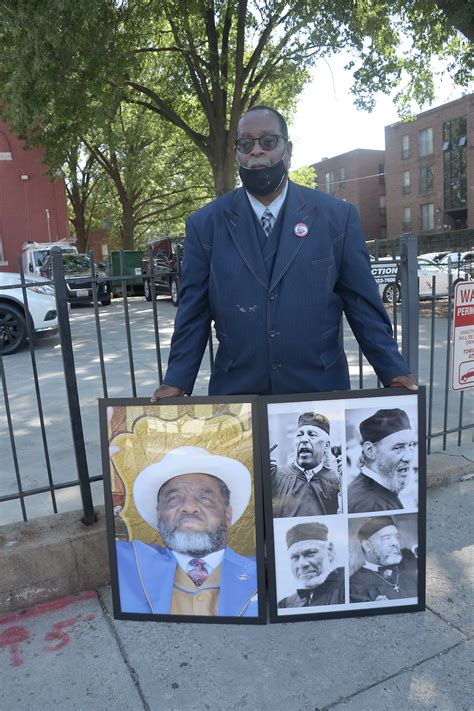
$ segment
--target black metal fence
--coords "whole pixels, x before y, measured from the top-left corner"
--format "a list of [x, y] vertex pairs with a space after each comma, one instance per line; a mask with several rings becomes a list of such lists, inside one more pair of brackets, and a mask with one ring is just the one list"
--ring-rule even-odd
[[[93, 298], [91, 307], [70, 311], [61, 253], [53, 249], [54, 283], [59, 326], [59, 339], [35, 343], [31, 319], [26, 319], [28, 345], [18, 353], [0, 357], [0, 377], [3, 401], [0, 405], [0, 442], [2, 454], [0, 468], [0, 522], [5, 523], [82, 507], [86, 525], [95, 521], [94, 504], [102, 502], [100, 445], [98, 435], [97, 397], [148, 396], [161, 383], [172, 332], [175, 311], [166, 298], [157, 299], [152, 260], [146, 278], [150, 279], [153, 299], [148, 304], [143, 297], [128, 296], [127, 282], [137, 277], [125, 277], [122, 260], [121, 276], [110, 278], [121, 282], [123, 298], [112, 300], [111, 306], [100, 306], [97, 297], [98, 276], [92, 267]], [[462, 447], [473, 430], [472, 403], [473, 392], [453, 392], [450, 385], [453, 285], [458, 276], [454, 271], [448, 272], [448, 283], [440, 288], [440, 275], [431, 275], [431, 290], [420, 294], [415, 235], [404, 235], [381, 254], [374, 253], [374, 264], [383, 263], [387, 256], [398, 264], [396, 283], [400, 291], [387, 305], [401, 350], [411, 369], [427, 387], [428, 450]], [[347, 325], [343, 324], [345, 346], [348, 356], [352, 387], [363, 389], [381, 385], [365, 360]], [[212, 331], [195, 393], [205, 394], [214, 352]], [[21, 288], [27, 313], [30, 283], [20, 270]], [[380, 285], [382, 295], [387, 285]]]

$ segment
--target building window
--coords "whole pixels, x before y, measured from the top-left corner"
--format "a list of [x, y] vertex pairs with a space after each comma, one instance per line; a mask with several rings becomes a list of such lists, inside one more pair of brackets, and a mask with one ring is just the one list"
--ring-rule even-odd
[[334, 193], [335, 189], [334, 172], [330, 171], [332, 172], [326, 172], [325, 175], [325, 188], [326, 192], [330, 193]]
[[378, 169], [379, 180], [379, 184], [384, 185], [385, 183], [384, 164], [379, 164]]
[[433, 190], [433, 171], [431, 166], [420, 168], [419, 193], [422, 194], [430, 192]]
[[407, 194], [410, 193], [410, 186], [411, 182], [410, 177], [410, 171], [404, 171], [402, 175], [402, 190], [403, 194]]
[[381, 195], [380, 197], [379, 195], [379, 214], [381, 215], [385, 215], [386, 209], [386, 197], [385, 195]]
[[430, 128], [423, 129], [418, 132], [418, 154], [420, 157], [433, 154], [433, 131], [432, 127], [428, 127]]
[[467, 205], [467, 125], [466, 116], [443, 123], [443, 156], [444, 178], [444, 205], [446, 210], [466, 209]]
[[387, 237], [387, 231], [386, 226], [381, 226], [380, 231], [380, 238], [381, 240], [385, 240]]
[[403, 210], [403, 232], [407, 232], [411, 231], [412, 227], [411, 214], [411, 207], [404, 207]]
[[342, 189], [345, 185], [346, 179], [346, 172], [344, 167], [341, 167], [339, 170], [339, 184]]
[[410, 156], [410, 139], [409, 135], [403, 135], [402, 138], [402, 159], [408, 159]]
[[434, 228], [434, 203], [429, 203], [425, 204], [420, 204], [420, 211], [421, 229], [422, 231], [433, 230]]

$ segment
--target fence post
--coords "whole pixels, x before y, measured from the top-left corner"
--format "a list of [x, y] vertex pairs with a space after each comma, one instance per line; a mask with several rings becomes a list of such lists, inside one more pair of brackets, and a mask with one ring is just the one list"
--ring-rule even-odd
[[418, 280], [417, 245], [417, 236], [413, 234], [405, 234], [400, 237], [401, 260], [400, 265], [401, 299], [402, 339], [402, 354], [412, 374], [417, 378], [418, 374], [419, 328], [419, 303]]
[[80, 408], [70, 325], [68, 300], [61, 249], [54, 246], [51, 250], [59, 329], [67, 395], [73, 442], [84, 516], [82, 520], [85, 525], [89, 525], [95, 522], [96, 518], [93, 506], [91, 490]]

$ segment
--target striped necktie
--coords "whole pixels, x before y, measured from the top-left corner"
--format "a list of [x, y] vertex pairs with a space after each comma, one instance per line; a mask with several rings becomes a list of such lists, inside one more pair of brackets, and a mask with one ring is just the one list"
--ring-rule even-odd
[[265, 210], [261, 218], [261, 223], [266, 236], [268, 238], [271, 232], [272, 228], [272, 222], [273, 216], [270, 210], [266, 209]]
[[199, 587], [205, 582], [209, 575], [207, 571], [206, 563], [200, 559], [194, 558], [189, 561], [189, 565], [192, 566], [190, 570], [186, 572], [188, 576], [197, 587]]

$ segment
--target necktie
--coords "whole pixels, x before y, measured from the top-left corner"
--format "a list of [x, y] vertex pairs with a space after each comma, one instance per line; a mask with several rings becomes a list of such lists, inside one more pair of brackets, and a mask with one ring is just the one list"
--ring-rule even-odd
[[268, 238], [272, 229], [272, 220], [273, 216], [270, 210], [266, 209], [263, 214], [261, 218], [261, 223], [266, 236]]
[[199, 587], [205, 582], [208, 577], [208, 574], [206, 564], [203, 560], [195, 558], [189, 561], [189, 565], [192, 566], [191, 570], [187, 571], [187, 574], [194, 584]]

